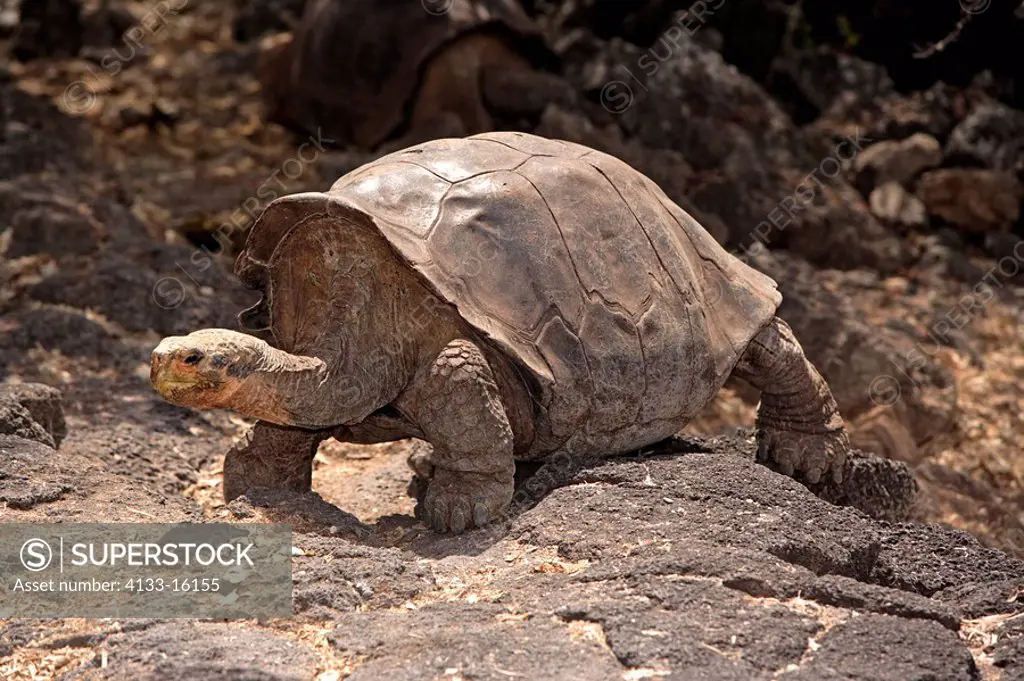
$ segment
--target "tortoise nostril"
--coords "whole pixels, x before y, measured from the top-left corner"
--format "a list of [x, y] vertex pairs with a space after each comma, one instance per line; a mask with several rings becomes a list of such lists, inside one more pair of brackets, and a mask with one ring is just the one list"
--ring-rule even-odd
[[163, 363], [164, 358], [161, 354], [154, 352], [151, 358], [151, 366], [150, 377], [151, 381], [155, 382], [160, 373], [160, 369]]
[[198, 351], [191, 351], [183, 360], [183, 364], [191, 366], [196, 365], [202, 360], [204, 356], [202, 352]]

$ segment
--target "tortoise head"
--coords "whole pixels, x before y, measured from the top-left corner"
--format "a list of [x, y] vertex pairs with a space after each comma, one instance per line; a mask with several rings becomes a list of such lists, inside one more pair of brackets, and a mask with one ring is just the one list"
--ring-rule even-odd
[[150, 378], [154, 388], [169, 402], [182, 406], [201, 408], [223, 408], [229, 406], [233, 397], [248, 376], [255, 372], [261, 364], [266, 353], [267, 343], [252, 336], [224, 329], [205, 329], [183, 336], [164, 338], [152, 353]]
[[152, 353], [151, 380], [153, 387], [168, 401], [179, 406], [203, 409], [231, 409], [251, 417], [277, 424], [317, 427], [336, 424], [331, 396], [334, 387], [329, 381], [325, 361], [315, 357], [294, 355], [274, 348], [259, 338], [227, 329], [204, 329], [185, 336], [165, 338]]

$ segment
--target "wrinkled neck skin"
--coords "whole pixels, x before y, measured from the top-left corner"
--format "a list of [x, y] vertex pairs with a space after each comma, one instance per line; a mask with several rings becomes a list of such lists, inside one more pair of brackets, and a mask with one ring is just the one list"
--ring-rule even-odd
[[239, 386], [221, 406], [274, 424], [316, 429], [359, 423], [376, 409], [393, 400], [412, 376], [412, 365], [406, 349], [393, 355], [382, 353], [374, 360], [360, 364], [350, 358], [328, 361], [320, 357], [291, 354], [260, 341], [260, 351], [252, 370], [239, 381]]
[[308, 428], [316, 428], [336, 425], [338, 416], [329, 397], [332, 384], [337, 381], [337, 377], [332, 378], [325, 362], [321, 358], [296, 355], [281, 351], [263, 342], [259, 357], [251, 372], [240, 381], [240, 388], [233, 393], [224, 406], [246, 415], [280, 425], [290, 425]]

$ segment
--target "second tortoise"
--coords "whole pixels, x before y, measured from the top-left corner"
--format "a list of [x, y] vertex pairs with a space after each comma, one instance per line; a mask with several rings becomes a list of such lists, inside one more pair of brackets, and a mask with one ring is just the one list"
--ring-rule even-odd
[[261, 303], [241, 316], [244, 327], [270, 332], [271, 343], [236, 331], [209, 329], [163, 340], [153, 355], [152, 383], [169, 401], [185, 406], [232, 409], [260, 420], [224, 461], [224, 493], [229, 500], [256, 486], [308, 491], [316, 446], [328, 436], [361, 444], [415, 437], [431, 443], [432, 451], [409, 461], [427, 484], [418, 512], [436, 530], [459, 532], [492, 521], [507, 510], [513, 494], [514, 461], [563, 454], [575, 457], [616, 454], [647, 446], [680, 431], [734, 373], [763, 392], [756, 426], [760, 461], [808, 483], [839, 478], [849, 446], [843, 423], [827, 385], [776, 311], [781, 299], [774, 281], [734, 258], [650, 180], [612, 156], [575, 144], [518, 133], [490, 133], [467, 138], [437, 140], [386, 156], [341, 178], [325, 193], [303, 193], [275, 200], [253, 227], [235, 270], [245, 284], [264, 293]]

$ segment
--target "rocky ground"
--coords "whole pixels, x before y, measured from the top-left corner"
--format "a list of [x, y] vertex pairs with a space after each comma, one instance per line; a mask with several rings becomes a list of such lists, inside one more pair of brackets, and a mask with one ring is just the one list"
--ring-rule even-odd
[[[551, 489], [524, 486], [534, 504], [498, 529], [455, 538], [433, 536], [410, 516], [404, 443], [366, 447], [326, 443], [317, 457], [312, 497], [252, 500], [225, 506], [219, 499], [220, 456], [247, 425], [233, 414], [188, 412], [162, 403], [148, 385], [148, 353], [162, 336], [206, 326], [234, 326], [234, 314], [254, 301], [223, 267], [269, 194], [322, 188], [373, 152], [336, 150], [262, 121], [254, 42], [235, 42], [234, 9], [222, 2], [190, 5], [134, 47], [111, 39], [110, 22], [140, 23], [152, 8], [130, 2], [92, 29], [78, 54], [9, 64], [0, 83], [0, 338], [0, 518], [3, 522], [267, 520], [295, 524], [294, 619], [264, 621], [61, 620], [0, 622], [0, 678], [158, 679], [174, 677], [260, 679], [419, 678], [1024, 679], [1024, 672], [1024, 518], [1024, 363], [1019, 266], [1022, 114], [1002, 103], [999, 87], [985, 81], [899, 92], [878, 65], [821, 50], [798, 51], [773, 65], [779, 75], [770, 82], [726, 63], [731, 35], [709, 25], [681, 43], [651, 76], [636, 66], [646, 50], [613, 35], [572, 32], [573, 13], [541, 15], [564, 60], [563, 77], [575, 104], [553, 106], [509, 126], [584, 142], [615, 153], [649, 174], [736, 252], [777, 279], [786, 297], [782, 312], [832, 385], [859, 447], [909, 463], [924, 491], [915, 520], [950, 525], [881, 522], [821, 500], [798, 484], [754, 464], [748, 435], [722, 435], [751, 424], [757, 394], [734, 384], [670, 447], [573, 472]], [[787, 222], [778, 208], [803, 198], [813, 185], [813, 198]], [[223, 248], [211, 234], [222, 224], [236, 224]], [[26, 383], [53, 385], [63, 394], [60, 412], [52, 395]], [[843, 172], [831, 178], [830, 157], [842, 162]]]
[[[64, 430], [53, 394], [13, 384], [0, 397], [7, 434], [0, 436], [0, 490], [8, 522], [103, 521], [139, 522], [270, 521], [294, 523], [294, 618], [264, 621], [76, 620], [3, 622], [0, 669], [5, 679], [123, 679], [362, 679], [647, 678], [770, 679], [1013, 679], [1021, 674], [1023, 562], [981, 544], [962, 531], [909, 523], [882, 523], [818, 499], [799, 484], [755, 463], [749, 438], [686, 439], [664, 453], [621, 457], [572, 473], [547, 490], [523, 486], [537, 503], [500, 527], [455, 537], [432, 534], [408, 515], [402, 497], [406, 476], [400, 456], [348, 461], [344, 472], [317, 478], [318, 497], [254, 499], [220, 507], [202, 492], [214, 482], [193, 474], [231, 440], [217, 421], [168, 409], [150, 396], [142, 376], [88, 394], [97, 414], [87, 421], [68, 415], [67, 437], [56, 452], [51, 445]], [[101, 414], [114, 414], [122, 435], [112, 443]], [[337, 468], [336, 453], [324, 452], [324, 467]], [[128, 433], [142, 421], [150, 424], [144, 432]]]

